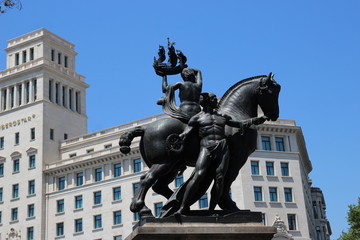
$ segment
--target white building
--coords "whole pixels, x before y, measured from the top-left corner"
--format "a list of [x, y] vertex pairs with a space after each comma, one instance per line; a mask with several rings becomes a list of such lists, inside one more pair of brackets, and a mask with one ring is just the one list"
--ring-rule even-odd
[[[148, 169], [142, 161], [138, 148], [138, 139], [133, 141], [132, 152], [126, 155], [119, 153], [118, 140], [120, 135], [133, 127], [149, 123], [165, 115], [159, 115], [92, 133], [87, 134], [86, 97], [86, 84], [83, 76], [75, 72], [75, 56], [74, 45], [45, 29], [40, 29], [8, 41], [7, 56], [7, 68], [0, 73], [0, 239], [92, 239], [115, 240], [123, 239], [131, 232], [137, 216], [130, 212], [129, 206], [141, 175]], [[275, 122], [269, 122], [257, 127], [259, 131], [258, 150], [252, 154], [232, 186], [231, 193], [240, 208], [263, 212], [264, 224], [272, 225], [277, 216], [284, 221], [289, 233], [297, 240], [309, 239], [328, 240], [331, 233], [330, 226], [326, 218], [324, 198], [320, 189], [312, 187], [308, 175], [312, 169], [301, 129], [293, 120], [279, 120]], [[166, 199], [150, 190], [145, 203], [156, 214]], [[189, 177], [190, 168], [171, 185], [174, 189]], [[205, 196], [198, 203], [193, 205], [192, 209], [207, 208], [208, 200]]]

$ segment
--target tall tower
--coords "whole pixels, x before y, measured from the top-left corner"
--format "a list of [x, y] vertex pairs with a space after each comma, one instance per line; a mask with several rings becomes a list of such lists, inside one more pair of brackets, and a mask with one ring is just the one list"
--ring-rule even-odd
[[75, 72], [75, 58], [77, 54], [74, 50], [73, 44], [43, 28], [8, 41], [6, 70], [0, 71], [0, 217], [0, 239], [5, 239], [11, 235], [19, 234], [26, 239], [28, 235], [36, 239], [45, 239], [46, 203], [46, 185], [43, 171], [45, 164], [60, 161], [59, 146], [62, 140], [87, 133], [86, 98], [86, 90], [88, 86], [84, 81], [85, 77]]

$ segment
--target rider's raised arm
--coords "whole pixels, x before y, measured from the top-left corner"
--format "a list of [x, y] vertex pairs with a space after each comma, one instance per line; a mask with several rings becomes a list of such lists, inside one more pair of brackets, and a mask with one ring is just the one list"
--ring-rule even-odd
[[167, 77], [165, 74], [162, 79], [162, 89], [163, 93], [166, 93], [168, 85], [167, 81]]
[[196, 83], [201, 89], [202, 87], [202, 74], [200, 70], [196, 69], [193, 69], [197, 72], [196, 77]]

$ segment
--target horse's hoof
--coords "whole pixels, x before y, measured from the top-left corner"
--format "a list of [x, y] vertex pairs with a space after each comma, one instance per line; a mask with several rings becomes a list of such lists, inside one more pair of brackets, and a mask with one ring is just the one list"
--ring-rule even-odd
[[121, 153], [126, 154], [128, 154], [130, 151], [131, 150], [129, 146], [121, 146], [120, 149]]

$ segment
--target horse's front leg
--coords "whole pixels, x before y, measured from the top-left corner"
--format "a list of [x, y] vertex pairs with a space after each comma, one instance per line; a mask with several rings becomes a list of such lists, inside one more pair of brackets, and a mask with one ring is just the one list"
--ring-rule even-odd
[[160, 164], [156, 164], [152, 165], [149, 171], [141, 177], [140, 185], [136, 194], [130, 206], [130, 210], [133, 212], [137, 212], [141, 210], [145, 205], [145, 198], [146, 194], [151, 186], [162, 176], [166, 175], [173, 170], [175, 164], [173, 162], [169, 162], [169, 163]]

